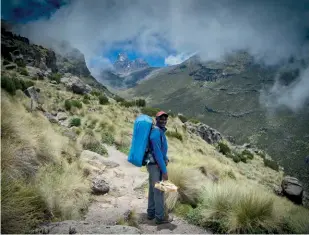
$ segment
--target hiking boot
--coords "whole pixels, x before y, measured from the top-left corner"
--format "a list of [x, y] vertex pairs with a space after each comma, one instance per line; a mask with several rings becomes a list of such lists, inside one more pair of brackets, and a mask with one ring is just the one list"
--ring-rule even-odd
[[170, 223], [174, 220], [173, 219], [172, 217], [167, 217], [163, 219], [158, 219], [157, 217], [155, 222], [157, 223], [155, 224], [163, 224]]
[[151, 216], [147, 215], [147, 219], [149, 220], [153, 220], [155, 217], [156, 216]]

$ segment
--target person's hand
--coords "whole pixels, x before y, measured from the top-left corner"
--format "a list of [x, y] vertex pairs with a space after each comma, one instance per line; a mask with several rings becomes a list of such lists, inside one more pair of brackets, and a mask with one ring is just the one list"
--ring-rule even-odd
[[168, 164], [168, 160], [165, 160], [166, 167]]
[[167, 174], [162, 174], [162, 177], [163, 181], [168, 181], [168, 174], [166, 173]]

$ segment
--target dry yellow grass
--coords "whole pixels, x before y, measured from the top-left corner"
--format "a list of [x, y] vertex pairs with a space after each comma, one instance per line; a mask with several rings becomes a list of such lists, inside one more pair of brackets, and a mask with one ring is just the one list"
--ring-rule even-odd
[[[282, 172], [277, 172], [265, 167], [261, 158], [255, 155], [253, 160], [246, 163], [237, 163], [219, 153], [214, 146], [208, 144], [198, 136], [188, 133], [179, 119], [170, 117], [167, 126], [168, 130], [179, 133], [182, 137], [182, 141], [173, 137], [168, 137], [169, 145], [168, 156], [171, 161], [168, 167], [169, 177], [179, 188], [179, 192], [175, 194], [167, 194], [166, 203], [169, 210], [177, 209], [185, 214], [189, 211], [196, 215], [190, 217], [192, 222], [206, 225], [225, 232], [240, 232], [305, 231], [307, 225], [303, 218], [307, 215], [308, 210], [294, 206], [288, 201], [278, 198], [270, 191], [273, 185], [281, 182]], [[60, 127], [51, 124], [39, 113], [30, 114], [24, 111], [28, 102], [24, 101], [25, 97], [20, 93], [18, 103], [9, 101], [7, 96], [1, 104], [7, 107], [16, 107], [11, 114], [8, 110], [5, 114], [3, 133], [13, 133], [6, 138], [2, 138], [2, 145], [7, 147], [2, 151], [4, 158], [4, 168], [13, 175], [21, 177], [25, 174], [33, 176], [38, 172], [36, 180], [40, 194], [49, 209], [60, 218], [78, 218], [80, 210], [84, 209], [89, 199], [87, 183], [83, 177], [83, 167], [77, 162], [70, 165], [66, 163], [60, 164], [63, 151], [72, 156], [78, 150], [66, 138], [60, 135]], [[87, 129], [91, 129], [96, 141], [106, 141], [117, 146], [122, 152], [127, 152], [131, 142], [134, 121], [140, 110], [135, 107], [125, 108], [116, 103], [111, 103], [107, 105], [99, 105], [96, 97], [90, 95], [90, 103], [79, 109], [72, 109], [71, 113], [81, 118], [82, 124], [78, 129], [79, 135], [76, 145], [84, 145]], [[44, 107], [49, 111], [64, 107], [64, 99], [70, 99], [83, 100], [81, 96], [62, 90], [57, 91], [52, 85], [46, 86], [46, 82], [40, 81], [37, 84], [41, 89], [45, 102]], [[210, 184], [209, 179], [199, 170], [218, 177], [218, 184]], [[48, 165], [40, 168], [40, 162], [54, 162], [55, 166]], [[23, 160], [16, 154], [16, 150], [27, 152], [23, 156]], [[195, 206], [202, 201], [202, 206], [198, 206], [194, 211], [188, 204]], [[56, 193], [59, 186], [62, 190], [61, 196]], [[29, 127], [35, 124], [36, 127], [32, 131]], [[109, 134], [103, 137], [104, 132]], [[180, 202], [186, 204], [181, 206]]]
[[[80, 167], [76, 156], [79, 150], [76, 145], [66, 137], [61, 135], [46, 118], [40, 113], [36, 111], [30, 113], [26, 109], [27, 98], [21, 95], [13, 98], [2, 90], [1, 99], [2, 116], [1, 129], [1, 168], [2, 184], [3, 188], [1, 200], [2, 206], [2, 232], [7, 233], [13, 232], [18, 233], [29, 232], [29, 230], [48, 215], [53, 219], [58, 219], [63, 218], [67, 219], [76, 218], [80, 216], [87, 206], [89, 202], [89, 192], [90, 186], [87, 181], [83, 178], [83, 169]], [[69, 165], [67, 161], [69, 159], [74, 162]]]

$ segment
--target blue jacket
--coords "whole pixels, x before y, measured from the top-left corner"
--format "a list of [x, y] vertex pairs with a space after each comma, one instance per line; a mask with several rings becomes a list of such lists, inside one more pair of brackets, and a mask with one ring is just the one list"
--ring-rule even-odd
[[151, 132], [150, 137], [151, 148], [156, 161], [160, 169], [163, 174], [166, 174], [167, 172], [165, 161], [168, 160], [167, 153], [168, 147], [167, 140], [165, 134], [166, 129], [162, 129], [158, 127], [154, 128], [153, 128]]

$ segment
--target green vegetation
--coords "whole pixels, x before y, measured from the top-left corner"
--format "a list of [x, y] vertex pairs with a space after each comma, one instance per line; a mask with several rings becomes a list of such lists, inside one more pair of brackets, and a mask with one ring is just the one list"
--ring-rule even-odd
[[75, 108], [81, 109], [82, 107], [82, 103], [78, 100], [72, 100], [68, 99], [66, 100], [65, 101], [64, 106], [67, 111], [70, 111], [72, 107], [77, 107]]
[[99, 98], [99, 102], [101, 105], [105, 105], [109, 103], [109, 101], [107, 97], [103, 94], [102, 94], [97, 98]]
[[26, 68], [23, 68], [19, 67], [18, 70], [19, 73], [25, 76], [29, 76], [29, 74]]
[[183, 141], [183, 137], [179, 132], [175, 131], [167, 131], [166, 134], [166, 136], [178, 139], [181, 141]]
[[76, 117], [74, 119], [73, 117], [70, 121], [70, 126], [76, 126], [77, 127], [81, 125], [81, 119]]
[[84, 149], [92, 151], [104, 156], [107, 156], [108, 152], [106, 148], [97, 140], [92, 130], [88, 129], [87, 129], [85, 134], [84, 134], [82, 138], [81, 143]]
[[225, 154], [223, 155], [227, 155], [231, 154], [231, 150], [227, 144], [223, 142], [219, 142], [217, 146], [218, 149], [220, 153]]
[[157, 112], [161, 111], [160, 110], [159, 108], [145, 107], [144, 106], [141, 110], [142, 113], [150, 116], [155, 116]]
[[16, 94], [16, 90], [20, 90], [24, 91], [25, 90], [29, 87], [34, 85], [34, 82], [29, 80], [25, 80], [19, 79], [15, 77], [11, 77], [4, 75], [2, 76], [1, 77], [1, 87], [5, 90], [12, 95], [14, 95]]
[[62, 75], [58, 73], [51, 73], [48, 77], [51, 81], [56, 81], [59, 85]]
[[114, 144], [115, 140], [113, 135], [108, 131], [107, 130], [103, 130], [101, 133], [101, 135], [102, 139], [101, 139], [103, 143], [111, 145]]
[[264, 164], [265, 166], [270, 168], [276, 171], [279, 171], [279, 167], [278, 163], [271, 159], [264, 158], [264, 160], [263, 158]]

